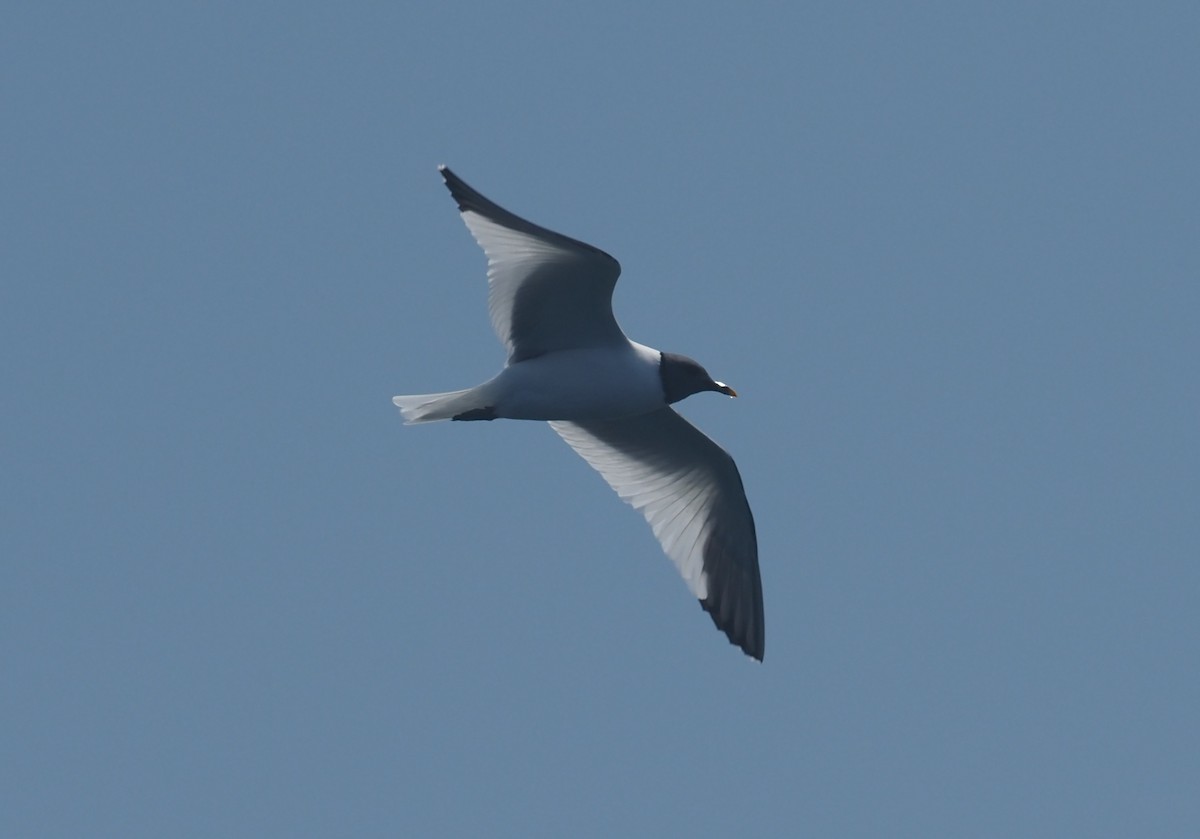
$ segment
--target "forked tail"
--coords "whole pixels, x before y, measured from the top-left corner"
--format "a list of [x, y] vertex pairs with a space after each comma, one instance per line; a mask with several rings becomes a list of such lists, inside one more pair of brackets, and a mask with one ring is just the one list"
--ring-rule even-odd
[[394, 397], [393, 402], [400, 410], [406, 424], [429, 422], [450, 419], [486, 407], [481, 404], [479, 388], [469, 388], [464, 390], [441, 393], [417, 395], [403, 395]]

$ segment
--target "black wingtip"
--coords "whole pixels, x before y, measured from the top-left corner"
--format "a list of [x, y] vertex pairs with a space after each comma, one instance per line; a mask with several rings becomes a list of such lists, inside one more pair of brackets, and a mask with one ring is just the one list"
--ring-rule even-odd
[[438, 170], [457, 205], [458, 209], [462, 212], [472, 211], [489, 216], [508, 212], [503, 210], [466, 183], [445, 164], [440, 164]]
[[760, 626], [757, 630], [753, 627], [738, 626], [736, 621], [722, 620], [719, 605], [710, 598], [697, 601], [713, 621], [714, 625], [725, 634], [731, 644], [741, 649], [745, 654], [761, 663], [764, 659], [765, 649], [765, 638]]

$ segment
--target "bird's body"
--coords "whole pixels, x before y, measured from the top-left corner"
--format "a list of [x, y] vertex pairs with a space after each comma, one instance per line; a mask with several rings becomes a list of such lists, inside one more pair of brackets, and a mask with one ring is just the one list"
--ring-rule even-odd
[[[473, 411], [491, 412], [491, 419], [554, 420], [580, 421], [617, 418], [652, 411], [665, 405], [659, 369], [659, 351], [623, 339], [623, 345], [599, 348], [591, 347], [556, 351], [507, 365], [493, 379], [455, 396], [449, 416], [432, 416], [406, 412], [405, 416], [412, 421], [451, 418]], [[396, 397], [401, 400], [425, 397]]]
[[734, 390], [712, 379], [696, 361], [630, 341], [619, 328], [611, 312], [611, 294], [621, 269], [615, 259], [597, 248], [535, 225], [492, 203], [443, 166], [441, 171], [468, 227], [488, 256], [489, 306], [495, 330], [509, 351], [508, 362], [497, 376], [473, 388], [445, 393], [394, 397], [406, 421], [522, 419], [547, 421], [625, 500], [643, 513], [661, 544], [716, 625], [747, 654], [762, 660], [764, 647], [763, 607], [754, 523], [735, 464], [725, 452], [668, 406], [692, 394], [709, 390], [736, 397]]

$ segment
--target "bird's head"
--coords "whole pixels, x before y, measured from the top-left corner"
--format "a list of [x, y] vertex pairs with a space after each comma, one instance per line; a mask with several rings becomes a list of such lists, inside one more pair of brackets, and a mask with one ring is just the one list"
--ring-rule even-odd
[[738, 395], [731, 387], [713, 379], [699, 363], [689, 357], [673, 353], [663, 352], [660, 355], [660, 373], [665, 399], [668, 404], [677, 402], [693, 394], [705, 391], [714, 391], [734, 398]]

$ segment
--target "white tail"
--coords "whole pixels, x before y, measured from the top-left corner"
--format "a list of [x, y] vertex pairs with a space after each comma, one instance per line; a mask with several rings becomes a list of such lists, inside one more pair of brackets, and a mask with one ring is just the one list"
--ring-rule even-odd
[[403, 395], [394, 397], [393, 402], [399, 408], [406, 423], [410, 424], [452, 419], [453, 417], [481, 407], [481, 395], [477, 392], [480, 388], [469, 388], [464, 390], [441, 393], [417, 395]]

